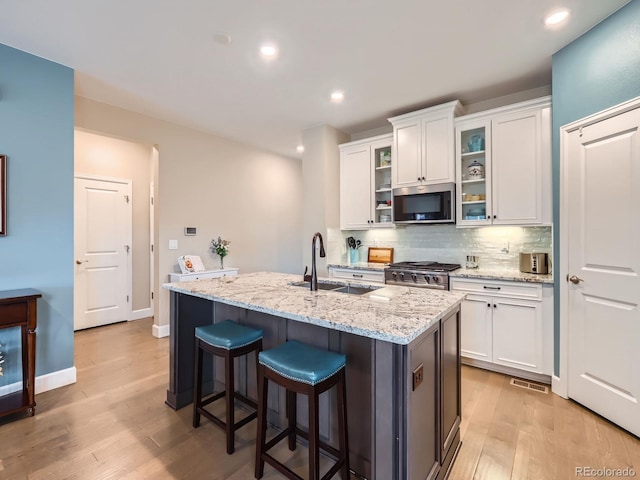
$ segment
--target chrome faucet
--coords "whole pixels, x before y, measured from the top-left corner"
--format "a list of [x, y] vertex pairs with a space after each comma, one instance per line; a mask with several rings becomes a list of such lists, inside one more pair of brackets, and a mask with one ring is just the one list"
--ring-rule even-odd
[[311, 291], [318, 291], [317, 281], [316, 260], [316, 254], [315, 249], [316, 239], [319, 238], [320, 244], [320, 257], [324, 257], [326, 256], [324, 248], [322, 235], [317, 231], [312, 238], [312, 266], [310, 288]]

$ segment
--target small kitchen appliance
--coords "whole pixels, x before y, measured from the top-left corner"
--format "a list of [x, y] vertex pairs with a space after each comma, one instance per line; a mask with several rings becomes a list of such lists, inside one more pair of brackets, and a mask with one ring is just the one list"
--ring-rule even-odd
[[519, 260], [519, 270], [524, 273], [545, 274], [549, 274], [549, 257], [547, 253], [520, 253]]
[[426, 261], [416, 262], [406, 262], [392, 263], [385, 271], [385, 284], [418, 287], [445, 290], [449, 290], [449, 272], [456, 270], [462, 267], [458, 264], [450, 264]]

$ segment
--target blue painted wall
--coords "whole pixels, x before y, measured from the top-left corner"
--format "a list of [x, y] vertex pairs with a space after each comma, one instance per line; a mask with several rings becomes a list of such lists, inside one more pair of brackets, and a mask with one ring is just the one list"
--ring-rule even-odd
[[[73, 283], [74, 279], [73, 250], [74, 103], [74, 70], [0, 44], [0, 153], [8, 155], [7, 237], [0, 237], [0, 290], [23, 288], [36, 288], [44, 294], [38, 305], [36, 374], [41, 375], [73, 367]], [[18, 374], [19, 360], [15, 358], [17, 351], [13, 349], [5, 354], [5, 376], [0, 378], [0, 385], [10, 384], [22, 378]], [[0, 332], [0, 343], [16, 344], [11, 332]]]
[[[560, 230], [559, 226], [560, 136], [559, 127], [636, 97], [640, 96], [640, 0], [634, 0], [625, 6], [560, 51], [553, 55], [552, 91], [553, 111], [553, 175], [554, 225], [555, 265], [559, 265], [560, 256], [558, 251]], [[559, 348], [557, 342], [559, 338], [559, 297], [559, 278], [555, 286], [555, 336], [556, 340], [554, 369], [557, 376], [559, 368]]]

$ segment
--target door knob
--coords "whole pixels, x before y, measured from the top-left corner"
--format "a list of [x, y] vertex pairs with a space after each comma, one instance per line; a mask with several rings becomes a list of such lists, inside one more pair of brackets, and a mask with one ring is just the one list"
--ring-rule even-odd
[[567, 273], [567, 281], [569, 281], [573, 283], [574, 284], [578, 284], [582, 281], [584, 281], [584, 280], [574, 275], [570, 276]]
[[88, 262], [88, 260], [76, 260], [76, 264], [81, 265], [79, 264], [86, 263]]

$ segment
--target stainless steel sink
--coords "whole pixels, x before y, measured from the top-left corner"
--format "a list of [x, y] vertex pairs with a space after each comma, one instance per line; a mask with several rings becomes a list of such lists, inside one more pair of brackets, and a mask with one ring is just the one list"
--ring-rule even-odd
[[[335, 290], [342, 287], [339, 285], [328, 283], [318, 282], [317, 286], [319, 290]], [[310, 282], [297, 282], [290, 285], [294, 286], [303, 287], [310, 289]]]
[[356, 295], [362, 295], [376, 290], [381, 287], [362, 287], [347, 285], [349, 286], [340, 287], [332, 291]]
[[[343, 286], [331, 283], [322, 282], [318, 282], [318, 289], [342, 293], [357, 295], [362, 295], [370, 292], [382, 287], [361, 287], [349, 285]], [[296, 282], [289, 285], [300, 287], [310, 288], [310, 282]]]

